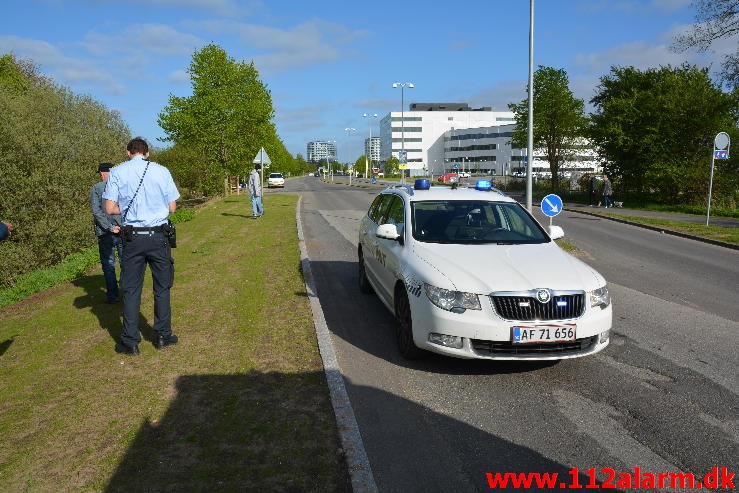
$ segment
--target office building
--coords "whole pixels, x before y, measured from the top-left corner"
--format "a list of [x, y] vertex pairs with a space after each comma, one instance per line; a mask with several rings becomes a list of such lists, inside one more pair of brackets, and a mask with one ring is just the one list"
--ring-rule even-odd
[[336, 153], [336, 141], [312, 141], [307, 143], [307, 156], [306, 161], [312, 163], [318, 163], [323, 162], [330, 163], [336, 161], [337, 154]]
[[[483, 149], [484, 146], [490, 146], [494, 143], [490, 141], [475, 143], [463, 138], [463, 130], [502, 126], [514, 123], [514, 114], [509, 111], [492, 111], [491, 107], [472, 108], [466, 103], [411, 103], [406, 111], [393, 111], [380, 120], [381, 162], [393, 156], [399, 158], [403, 145], [405, 149], [408, 169], [411, 176], [429, 173], [437, 174], [456, 158], [475, 157], [480, 164], [486, 163], [483, 158], [494, 159], [484, 165], [493, 170], [497, 157], [492, 153], [495, 149]], [[478, 150], [470, 146], [482, 146]]]

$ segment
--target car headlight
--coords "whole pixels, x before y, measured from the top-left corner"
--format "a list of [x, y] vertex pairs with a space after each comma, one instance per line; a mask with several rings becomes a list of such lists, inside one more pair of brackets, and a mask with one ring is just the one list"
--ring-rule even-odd
[[606, 285], [589, 292], [590, 302], [591, 306], [595, 307], [598, 306], [601, 308], [605, 308], [610, 305], [611, 300], [609, 292]]
[[449, 290], [427, 284], [424, 284], [425, 292], [430, 301], [439, 308], [457, 313], [461, 313], [468, 309], [477, 310], [481, 310], [478, 294]]

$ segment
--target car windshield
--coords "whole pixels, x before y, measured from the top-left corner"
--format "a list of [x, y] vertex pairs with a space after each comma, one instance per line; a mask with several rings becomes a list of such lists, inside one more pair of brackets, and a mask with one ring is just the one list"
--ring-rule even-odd
[[518, 202], [469, 201], [455, 200], [440, 200], [436, 201], [412, 201], [412, 234], [415, 239], [424, 242], [466, 244], [491, 243], [503, 244], [544, 243], [550, 240], [542, 228]]
[[279, 173], [271, 173], [269, 176], [269, 178], [282, 178], [283, 176]]

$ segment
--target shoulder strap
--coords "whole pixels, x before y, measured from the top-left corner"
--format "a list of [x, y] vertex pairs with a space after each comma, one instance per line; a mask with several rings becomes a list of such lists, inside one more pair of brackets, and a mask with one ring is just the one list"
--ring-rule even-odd
[[142, 184], [150, 163], [150, 161], [146, 160], [147, 164], [143, 173], [141, 179], [133, 196], [122, 216], [122, 224], [125, 224], [127, 214], [137, 195], [140, 188]]

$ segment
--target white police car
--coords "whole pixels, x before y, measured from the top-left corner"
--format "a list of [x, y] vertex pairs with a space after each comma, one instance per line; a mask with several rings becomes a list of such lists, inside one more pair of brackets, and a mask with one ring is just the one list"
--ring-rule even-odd
[[579, 357], [596, 353], [608, 345], [612, 319], [612, 307], [605, 279], [594, 269], [562, 250], [553, 240], [565, 236], [560, 226], [551, 226], [547, 232], [518, 202], [492, 187], [490, 181], [477, 181], [475, 188], [429, 187], [429, 180], [416, 180], [415, 186], [395, 185], [381, 192], [372, 203], [360, 226], [358, 251], [359, 287], [365, 293], [375, 292], [398, 319], [397, 340], [401, 354], [412, 360], [426, 350], [459, 358], [551, 360]]

